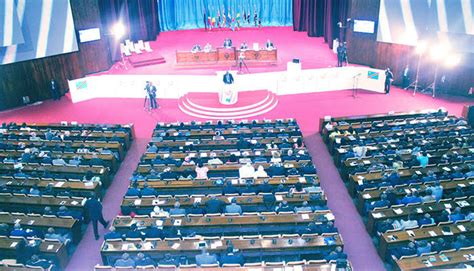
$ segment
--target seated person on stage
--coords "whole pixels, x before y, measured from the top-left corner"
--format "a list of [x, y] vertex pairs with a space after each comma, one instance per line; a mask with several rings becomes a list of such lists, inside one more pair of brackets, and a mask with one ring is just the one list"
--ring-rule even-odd
[[247, 50], [248, 49], [248, 45], [246, 41], [242, 42], [240, 46], [240, 50]]
[[212, 49], [212, 45], [209, 43], [207, 43], [204, 48], [204, 52], [210, 52]]
[[267, 50], [271, 50], [275, 49], [274, 45], [272, 41], [269, 40], [271, 39], [267, 39], [266, 45], [265, 46]]
[[193, 53], [198, 52], [202, 51], [201, 50], [201, 46], [199, 44], [195, 44], [192, 48], [192, 50], [191, 50]]
[[224, 40], [223, 47], [227, 48], [231, 48], [232, 46], [232, 40], [229, 38], [227, 38]]

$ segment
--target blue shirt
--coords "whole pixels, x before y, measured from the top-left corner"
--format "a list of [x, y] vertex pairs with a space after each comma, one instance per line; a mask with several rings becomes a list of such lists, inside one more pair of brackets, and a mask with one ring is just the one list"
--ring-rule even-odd
[[417, 159], [419, 162], [421, 167], [424, 168], [428, 165], [429, 161], [429, 158], [426, 156], [418, 156]]

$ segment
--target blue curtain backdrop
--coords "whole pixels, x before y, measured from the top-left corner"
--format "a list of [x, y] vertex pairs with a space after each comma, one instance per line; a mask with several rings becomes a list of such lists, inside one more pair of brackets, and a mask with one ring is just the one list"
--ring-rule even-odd
[[[204, 11], [206, 16], [217, 17], [217, 9], [222, 15], [222, 10], [225, 8], [226, 16], [230, 8], [233, 18], [239, 12], [242, 22], [244, 13], [250, 12], [251, 16], [251, 25], [252, 27], [255, 9], [260, 19], [261, 17], [262, 26], [291, 26], [293, 22], [292, 0], [157, 0], [159, 8], [159, 18], [161, 31], [165, 31], [187, 29], [204, 28]], [[243, 24], [244, 28], [249, 25]]]

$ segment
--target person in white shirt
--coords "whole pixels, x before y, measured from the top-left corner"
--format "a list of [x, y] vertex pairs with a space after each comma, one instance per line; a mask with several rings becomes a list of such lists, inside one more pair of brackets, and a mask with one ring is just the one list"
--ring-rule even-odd
[[153, 210], [150, 214], [151, 217], [169, 217], [169, 213], [164, 210], [162, 210], [159, 206], [155, 206]]
[[255, 173], [255, 169], [254, 168], [250, 163], [246, 163], [246, 164], [241, 166], [239, 169], [239, 177], [242, 178], [253, 178]]
[[254, 176], [255, 179], [260, 178], [267, 178], [268, 176], [268, 175], [263, 166], [261, 165], [259, 165], [257, 169], [257, 171], [255, 171]]
[[208, 53], [209, 52], [212, 50], [212, 47], [210, 43], [207, 43], [204, 47], [204, 52]]
[[217, 156], [215, 152], [211, 152], [209, 156], [212, 159], [209, 159], [207, 163], [210, 165], [219, 165], [223, 164], [223, 161], [217, 157]]

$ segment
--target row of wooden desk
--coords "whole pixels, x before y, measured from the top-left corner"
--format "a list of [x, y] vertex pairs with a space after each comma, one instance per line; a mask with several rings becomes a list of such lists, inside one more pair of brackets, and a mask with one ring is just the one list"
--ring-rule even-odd
[[[431, 172], [437, 174], [447, 171], [451, 173], [458, 169], [465, 171], [469, 169], [469, 165], [473, 163], [474, 161], [467, 161], [464, 163], [456, 163], [445, 165], [436, 165], [428, 166], [424, 168], [419, 167], [415, 167], [403, 169], [399, 169], [397, 172], [401, 179], [406, 179], [410, 178], [414, 175], [417, 175], [420, 179], [421, 183], [421, 177], [425, 176]], [[374, 171], [374, 172], [355, 174], [350, 176], [349, 181], [348, 187], [349, 191], [352, 196], [356, 196], [358, 185], [362, 185], [363, 183], [368, 182], [374, 183], [381, 182], [383, 178], [385, 173], [389, 174], [393, 171]]]
[[[88, 166], [88, 161], [95, 157], [93, 156], [95, 155], [84, 153], [57, 152], [53, 151], [49, 153], [49, 157], [53, 159], [57, 156], [59, 156], [63, 159], [67, 161], [68, 159], [72, 159], [76, 157], [80, 157], [82, 161], [81, 162], [84, 166]], [[112, 172], [116, 172], [118, 170], [118, 166], [119, 162], [113, 154], [96, 154], [97, 158], [101, 159], [106, 167], [109, 167]], [[0, 150], [0, 161], [7, 157], [16, 159], [21, 158], [24, 153], [24, 151], [15, 150], [5, 151]], [[35, 160], [34, 153], [32, 159]], [[41, 158], [36, 159], [41, 161]]]
[[126, 151], [122, 143], [112, 141], [108, 142], [93, 141], [89, 142], [83, 142], [73, 141], [69, 142], [65, 141], [33, 141], [8, 139], [3, 141], [6, 144], [12, 144], [13, 146], [17, 146], [21, 144], [25, 144], [25, 148], [26, 147], [30, 148], [35, 147], [39, 148], [43, 147], [47, 147], [53, 149], [56, 147], [65, 148], [66, 146], [71, 148], [75, 150], [86, 147], [89, 148], [102, 149], [106, 149], [110, 150], [119, 154], [119, 160], [123, 161]]
[[457, 207], [459, 207], [464, 211], [474, 211], [474, 197], [463, 199], [449, 199], [438, 202], [428, 202], [419, 204], [403, 206], [394, 208], [386, 208], [378, 210], [373, 210], [368, 214], [367, 229], [370, 234], [375, 234], [375, 228], [378, 221], [389, 219], [395, 219], [406, 218], [410, 215], [422, 215], [426, 213], [430, 213], [432, 217], [439, 214], [444, 210], [448, 209], [453, 210]]
[[[211, 200], [211, 197], [202, 195], [202, 196], [183, 195], [179, 197], [162, 198], [156, 197], [129, 198], [125, 197], [122, 202], [122, 206], [133, 206], [133, 209], [151, 209], [155, 206], [165, 207], [168, 208], [173, 207], [176, 202], [180, 203], [182, 208], [189, 207], [196, 203], [201, 206], [205, 205], [207, 201]], [[309, 206], [324, 205], [326, 204], [326, 199], [324, 195], [313, 193], [297, 193], [290, 196], [287, 193], [275, 195], [276, 202], [280, 202], [285, 201], [292, 206], [294, 205], [299, 207], [304, 201], [308, 202]], [[265, 205], [265, 199], [263, 195], [259, 194], [259, 195], [250, 196], [242, 195], [225, 195], [217, 196], [216, 198], [222, 201], [226, 204], [230, 203], [232, 199], [236, 200], [238, 204], [243, 206], [250, 205]], [[0, 197], [0, 207], [2, 202]]]
[[[0, 236], [0, 256], [8, 258], [17, 258], [22, 251], [20, 247], [26, 245], [26, 242], [34, 242], [38, 240], [42, 243], [39, 244], [39, 251], [44, 258], [51, 259], [58, 264], [61, 269], [65, 269], [69, 261], [67, 249], [65, 245], [59, 242], [47, 240], [34, 239], [12, 238], [4, 236]], [[0, 270], [2, 270], [1, 265]]]
[[28, 215], [2, 212], [0, 215], [0, 223], [4, 223], [10, 226], [12, 226], [18, 222], [23, 228], [28, 228], [37, 229], [44, 232], [50, 227], [57, 229], [63, 230], [72, 233], [72, 238], [73, 242], [77, 243], [80, 239], [81, 233], [81, 228], [80, 222], [76, 219], [64, 217], [48, 216], [32, 215]]
[[82, 214], [84, 210], [83, 205], [85, 199], [80, 197], [76, 198], [65, 197], [41, 196], [15, 195], [7, 194], [0, 193], [0, 208], [5, 211], [15, 212], [15, 209], [29, 210], [29, 213], [41, 213], [46, 206], [50, 207], [54, 210], [60, 209], [58, 207], [64, 206], [69, 209], [78, 211]]
[[[386, 189], [387, 188], [381, 189], [375, 189], [365, 190], [357, 193], [357, 204], [359, 212], [363, 213], [365, 205], [370, 203], [376, 201], [380, 200], [381, 196]], [[466, 179], [462, 178], [461, 179], [445, 180], [441, 180], [440, 183], [443, 187], [443, 193], [448, 194], [455, 191], [459, 187], [463, 188], [468, 187], [474, 184], [474, 178], [470, 178]], [[408, 194], [417, 191], [424, 191], [427, 187], [433, 186], [433, 181], [428, 184], [422, 184], [414, 186], [405, 185], [397, 186], [393, 191], [397, 198], [401, 199]]]
[[[107, 141], [111, 140], [114, 141], [115, 139], [120, 140], [120, 142], [124, 144], [127, 149], [130, 147], [131, 141], [131, 136], [129, 133], [121, 132], [99, 132], [89, 131], [84, 135], [84, 131], [69, 131], [69, 133], [64, 140], [69, 141], [75, 141], [77, 140], [82, 141], [86, 140], [87, 141], [93, 141], [99, 139], [106, 139]], [[31, 130], [27, 131], [21, 130], [9, 130], [5, 133], [3, 133], [4, 136], [13, 134], [19, 137], [18, 139], [29, 139], [32, 132], [33, 132], [39, 137], [45, 137], [46, 131], [36, 130]], [[48, 141], [44, 138], [40, 138], [39, 142]]]
[[54, 192], [63, 192], [69, 190], [75, 194], [82, 196], [89, 196], [94, 194], [98, 197], [101, 197], [101, 185], [96, 182], [89, 182], [85, 183], [78, 179], [73, 180], [69, 179], [38, 178], [15, 178], [11, 176], [0, 176], [0, 186], [4, 186], [10, 189], [21, 189], [25, 188], [29, 190], [31, 187], [36, 186], [41, 189], [45, 189], [50, 184]]
[[[474, 264], [474, 259], [473, 255], [474, 251], [474, 248], [470, 247], [472, 248], [462, 249], [458, 251], [453, 251], [426, 256], [414, 257], [399, 259], [395, 260], [396, 267], [400, 270], [408, 271], [411, 270], [425, 270], [429, 269], [436, 270], [447, 270], [472, 269], [472, 265]], [[470, 265], [470, 268], [464, 265]], [[463, 267], [459, 267], [460, 264]]]
[[[305, 255], [323, 255], [331, 251], [337, 246], [343, 246], [342, 240], [339, 234], [333, 234], [329, 235], [317, 236], [303, 238], [298, 236], [292, 237], [259, 238], [237, 239], [232, 239], [224, 243], [221, 239], [204, 241], [200, 240], [186, 240], [164, 241], [160, 240], [152, 241], [144, 241], [140, 240], [132, 241], [125, 241], [121, 240], [113, 241], [105, 241], [101, 248], [102, 259], [105, 264], [113, 263], [115, 259], [118, 259], [125, 252], [133, 255], [139, 252], [144, 252], [156, 259], [162, 258], [164, 254], [168, 253], [174, 256], [192, 258], [201, 251], [201, 246], [205, 244], [207, 251], [218, 254], [226, 251], [227, 247], [231, 245], [242, 253], [246, 258], [247, 262], [260, 262], [264, 260], [266, 256]], [[328, 243], [329, 238], [332, 240]]]
[[[275, 134], [279, 134], [284, 133], [288, 134], [293, 133], [302, 134], [297, 125], [292, 127], [278, 128], [271, 127], [267, 127], [239, 128], [231, 127], [219, 129], [220, 135], [226, 136], [231, 135], [244, 136], [256, 134], [268, 134], [266, 133]], [[158, 136], [162, 136], [162, 134], [166, 134], [169, 137], [179, 137], [183, 136], [190, 137], [207, 137], [216, 135], [214, 129], [183, 129], [175, 128], [173, 129], [155, 129], [153, 133], [154, 137]]]
[[341, 117], [321, 118], [319, 122], [320, 126], [320, 132], [322, 132], [325, 125], [329, 122], [345, 122], [350, 124], [355, 123], [365, 122], [366, 123], [376, 121], [390, 121], [398, 119], [420, 118], [437, 117], [443, 117], [448, 116], [447, 112], [433, 113], [435, 112], [427, 112], [424, 110], [422, 111], [416, 111], [411, 113], [403, 112], [395, 112], [392, 114], [382, 113], [384, 114], [370, 114], [366, 115], [346, 116]]
[[443, 232], [443, 228], [440, 226], [433, 226], [408, 230], [403, 230], [386, 232], [381, 235], [380, 242], [378, 250], [380, 255], [384, 258], [388, 256], [389, 250], [400, 246], [406, 245], [410, 242], [423, 240], [430, 241], [437, 241], [441, 236], [447, 242], [455, 240], [461, 234], [469, 238], [474, 236], [474, 221], [466, 221], [464, 222], [459, 222], [455, 224], [444, 225], [443, 227], [450, 229], [450, 231]]
[[[75, 177], [71, 177], [75, 179], [76, 175], [85, 175], [88, 171], [92, 172], [94, 176], [98, 176], [104, 185], [108, 186], [110, 182], [109, 173], [109, 169], [105, 167], [101, 166], [56, 166], [52, 165], [28, 163], [27, 164], [23, 163], [22, 166], [22, 172], [26, 173], [35, 172], [40, 173], [43, 171], [47, 171], [51, 173], [55, 173], [73, 176]], [[13, 174], [15, 172], [14, 163], [0, 163], [0, 172], [7, 172]]]
[[[176, 195], [183, 194], [183, 191], [193, 191], [194, 194], [221, 194], [225, 180], [218, 178], [223, 183], [217, 183], [218, 179], [198, 179], [194, 180], [190, 179], [170, 180], [148, 179], [146, 182], [149, 187], [156, 189], [158, 195]], [[250, 180], [234, 178], [225, 178], [226, 181], [232, 182], [233, 186], [240, 188], [250, 184], [253, 187], [263, 184], [264, 180], [267, 179], [269, 184], [276, 188], [280, 185], [287, 189], [294, 186], [298, 183], [301, 183], [303, 187], [312, 186], [319, 186], [319, 180], [317, 175], [313, 174], [314, 175], [305, 175], [305, 177], [297, 176], [272, 177], [266, 178], [259, 178]], [[146, 180], [138, 180], [138, 184], [141, 189], [144, 185]]]

